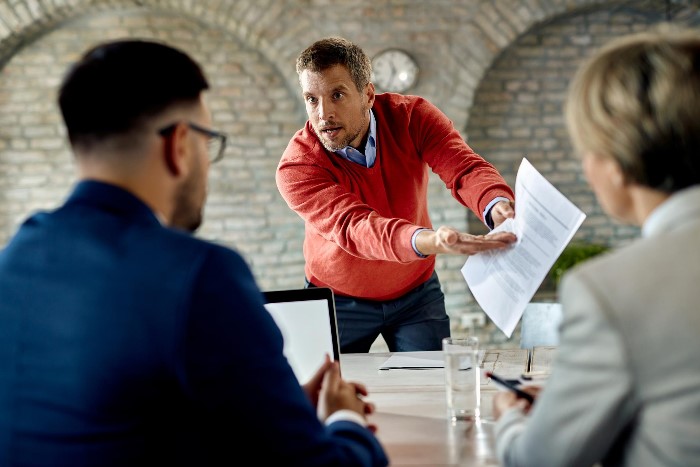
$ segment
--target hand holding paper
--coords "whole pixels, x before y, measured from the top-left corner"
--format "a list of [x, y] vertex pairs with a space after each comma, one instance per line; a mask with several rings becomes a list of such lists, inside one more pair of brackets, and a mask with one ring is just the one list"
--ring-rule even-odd
[[517, 174], [515, 193], [515, 219], [507, 219], [491, 233], [505, 231], [516, 233], [518, 241], [506, 249], [488, 251], [469, 257], [462, 269], [462, 273], [475, 299], [490, 318], [510, 338], [526, 306], [532, 298], [554, 263], [580, 226], [586, 216], [538, 172], [524, 157]]

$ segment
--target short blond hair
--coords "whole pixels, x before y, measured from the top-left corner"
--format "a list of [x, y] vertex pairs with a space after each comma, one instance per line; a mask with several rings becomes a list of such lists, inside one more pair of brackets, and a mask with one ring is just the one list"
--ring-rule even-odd
[[579, 153], [591, 153], [616, 159], [628, 181], [671, 193], [700, 182], [700, 30], [676, 27], [669, 24], [662, 24], [651, 30], [626, 36], [613, 40], [591, 56], [579, 69], [571, 83], [565, 105], [566, 124], [574, 147]]

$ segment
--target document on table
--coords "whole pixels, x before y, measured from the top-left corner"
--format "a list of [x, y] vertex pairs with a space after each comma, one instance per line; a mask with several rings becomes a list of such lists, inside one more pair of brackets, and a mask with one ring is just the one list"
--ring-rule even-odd
[[411, 351], [409, 352], [399, 352], [392, 354], [379, 368], [380, 370], [397, 369], [419, 369], [444, 368], [444, 360], [442, 352], [420, 351]]
[[[405, 352], [397, 352], [391, 355], [379, 368], [380, 370], [401, 369], [425, 369], [444, 368], [444, 357], [441, 351], [409, 351]], [[468, 369], [470, 366], [464, 366], [459, 369]], [[479, 361], [484, 357], [480, 354]]]
[[535, 169], [527, 159], [523, 158], [517, 174], [515, 190], [515, 219], [508, 219], [491, 232], [506, 231], [516, 233], [518, 241], [506, 249], [479, 253], [468, 258], [461, 271], [475, 299], [490, 318], [506, 335], [510, 337], [525, 309], [554, 263], [587, 216], [562, 194]]

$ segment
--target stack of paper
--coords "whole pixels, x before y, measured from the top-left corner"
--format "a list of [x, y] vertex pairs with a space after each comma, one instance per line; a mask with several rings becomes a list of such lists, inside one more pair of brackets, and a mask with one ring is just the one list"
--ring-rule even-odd
[[524, 157], [517, 174], [515, 193], [515, 218], [507, 220], [492, 231], [510, 231], [517, 235], [518, 241], [508, 248], [481, 253], [469, 257], [462, 269], [462, 273], [475, 299], [490, 318], [506, 335], [510, 337], [525, 309], [556, 260], [580, 226], [586, 216], [535, 169]]

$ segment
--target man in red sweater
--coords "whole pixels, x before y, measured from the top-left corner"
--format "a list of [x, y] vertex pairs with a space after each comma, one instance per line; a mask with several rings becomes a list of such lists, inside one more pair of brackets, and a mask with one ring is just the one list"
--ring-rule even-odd
[[469, 147], [447, 117], [435, 106], [420, 97], [388, 93], [376, 94], [371, 79], [371, 62], [361, 48], [342, 38], [333, 37], [317, 41], [299, 55], [296, 66], [309, 119], [304, 127], [293, 136], [282, 157], [276, 173], [277, 186], [285, 201], [305, 222], [304, 246], [306, 286], [330, 287], [335, 293], [341, 353], [368, 352], [380, 332], [391, 351], [441, 350], [441, 338], [450, 336], [450, 325], [439, 280], [435, 272], [435, 254], [469, 254], [506, 247], [516, 240], [513, 234], [504, 232], [483, 236], [466, 234], [444, 225], [434, 230], [428, 213], [427, 196], [429, 169], [439, 175], [456, 200], [476, 213], [491, 229], [514, 215], [512, 191], [497, 170]]

